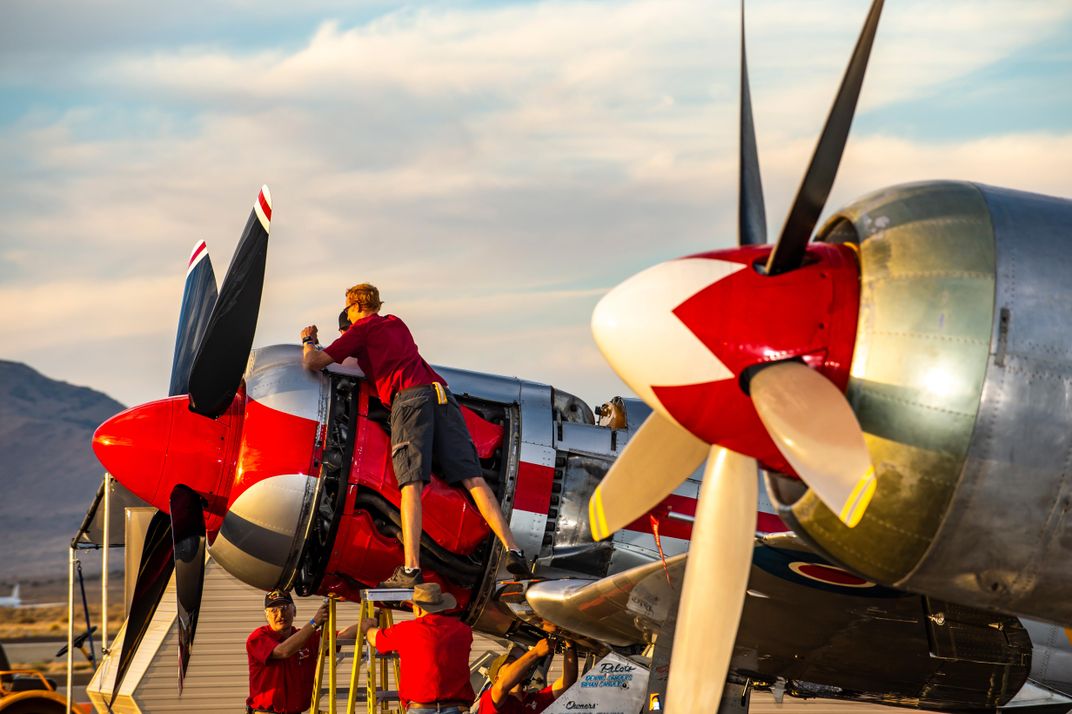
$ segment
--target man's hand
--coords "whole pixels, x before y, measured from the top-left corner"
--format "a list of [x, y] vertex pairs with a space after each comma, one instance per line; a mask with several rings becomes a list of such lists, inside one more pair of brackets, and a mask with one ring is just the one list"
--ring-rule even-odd
[[544, 657], [551, 653], [551, 648], [549, 639], [545, 638], [541, 640], [533, 647], [533, 651], [540, 657]]
[[316, 343], [317, 339], [317, 327], [314, 325], [309, 325], [302, 329], [300, 333], [303, 341], [302, 346], [302, 363], [303, 367], [311, 371], [319, 371], [331, 364], [333, 360], [327, 352], [319, 349]]
[[361, 637], [365, 639], [369, 645], [375, 648], [379, 631], [380, 631], [376, 620], [372, 618], [362, 618], [360, 625], [360, 629]]
[[317, 627], [321, 627], [328, 620], [328, 604], [325, 602], [320, 606], [312, 618]]

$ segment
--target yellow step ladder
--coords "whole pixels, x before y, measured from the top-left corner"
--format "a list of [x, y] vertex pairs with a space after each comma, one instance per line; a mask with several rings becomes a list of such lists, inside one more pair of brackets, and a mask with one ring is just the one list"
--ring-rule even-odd
[[[366, 671], [364, 698], [368, 714], [393, 714], [404, 711], [399, 704], [397, 687], [400, 680], [400, 664], [396, 654], [380, 654], [362, 638], [354, 644], [350, 681], [347, 696], [346, 714], [355, 714], [358, 697], [361, 668], [363, 664]], [[318, 704], [322, 695], [328, 694], [328, 706], [326, 714], [336, 714], [338, 693], [335, 655], [336, 647], [336, 599], [333, 595], [329, 600], [328, 619], [321, 642], [314, 679], [311, 712], [325, 714]], [[376, 619], [378, 629], [390, 627], [393, 623], [390, 609], [380, 607], [377, 613], [376, 604], [399, 604], [412, 600], [413, 589], [367, 589], [361, 591], [360, 619]], [[321, 691], [324, 661], [330, 662], [327, 688]], [[395, 689], [390, 688], [388, 660], [392, 661]]]

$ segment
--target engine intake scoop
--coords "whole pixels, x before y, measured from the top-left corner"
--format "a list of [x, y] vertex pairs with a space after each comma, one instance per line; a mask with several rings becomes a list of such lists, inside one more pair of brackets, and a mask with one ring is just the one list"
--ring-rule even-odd
[[301, 474], [287, 474], [269, 477], [253, 484], [237, 498], [224, 518], [219, 534], [210, 549], [210, 553], [228, 572], [249, 585], [266, 590], [290, 587], [304, 545], [318, 479]]

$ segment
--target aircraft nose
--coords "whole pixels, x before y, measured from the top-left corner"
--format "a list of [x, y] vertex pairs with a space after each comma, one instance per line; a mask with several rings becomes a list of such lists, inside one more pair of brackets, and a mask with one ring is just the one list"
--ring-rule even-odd
[[188, 398], [184, 395], [152, 402], [126, 410], [104, 422], [94, 433], [92, 444], [95, 454], [106, 470], [137, 496], [166, 512], [171, 491], [176, 484], [183, 483], [204, 495], [212, 496], [218, 491], [223, 471], [223, 457], [229, 429], [229, 420], [225, 418], [214, 420], [194, 414], [187, 408]]
[[674, 313], [675, 309], [701, 291], [743, 268], [743, 264], [708, 258], [684, 258], [662, 263], [638, 273], [613, 289], [597, 303], [592, 318], [592, 332], [599, 348], [616, 373], [651, 407], [672, 418], [656, 396], [653, 387], [699, 384], [731, 378], [733, 374]]
[[113, 416], [99, 427], [93, 435], [93, 449], [98, 459], [108, 472], [136, 495], [150, 503], [154, 503], [164, 468], [171, 428], [171, 406], [166, 399], [132, 408]]

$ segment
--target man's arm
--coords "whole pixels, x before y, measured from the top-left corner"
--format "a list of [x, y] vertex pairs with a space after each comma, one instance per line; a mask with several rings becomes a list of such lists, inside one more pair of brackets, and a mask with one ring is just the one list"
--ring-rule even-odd
[[360, 626], [356, 623], [336, 633], [337, 635], [337, 639], [347, 640], [354, 639]]
[[365, 638], [369, 645], [374, 648], [376, 647], [376, 641], [379, 630], [375, 625], [377, 620], [370, 618], [364, 618], [360, 624], [360, 628], [361, 636]]
[[311, 371], [319, 371], [335, 361], [326, 352], [316, 349], [317, 337], [317, 328], [314, 324], [301, 329], [301, 335], [303, 350], [302, 362], [304, 367]]
[[292, 656], [300, 650], [317, 630], [327, 619], [327, 606], [322, 604], [312, 619], [296, 632], [275, 647], [272, 651], [270, 657], [274, 659], [284, 659]]
[[564, 647], [563, 658], [563, 674], [552, 684], [552, 693], [557, 698], [563, 692], [574, 684], [577, 680], [578, 668], [577, 653], [572, 643], [567, 640], [563, 640]]
[[515, 661], [501, 668], [497, 677], [491, 688], [491, 697], [497, 708], [503, 701], [512, 688], [524, 680], [538, 661], [550, 653], [550, 644], [546, 638], [541, 640], [531, 649]]

